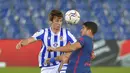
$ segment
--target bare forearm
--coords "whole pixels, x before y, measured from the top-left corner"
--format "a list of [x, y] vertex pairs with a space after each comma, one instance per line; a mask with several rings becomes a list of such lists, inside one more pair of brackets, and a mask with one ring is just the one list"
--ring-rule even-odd
[[65, 52], [69, 52], [73, 51], [73, 47], [70, 45], [67, 46], [59, 47], [54, 50], [56, 51]]
[[55, 60], [60, 61], [62, 61], [62, 57], [64, 57], [62, 55], [60, 56], [55, 57]]
[[65, 46], [56, 48], [54, 51], [67, 52], [71, 52], [75, 50], [82, 48], [81, 47], [80, 43], [76, 42], [75, 44]]
[[55, 60], [60, 61], [62, 61], [64, 63], [68, 63], [69, 55], [70, 57], [71, 52], [69, 53], [67, 53], [60, 56], [55, 57]]
[[21, 42], [20, 42], [22, 46], [25, 46], [29, 44], [28, 40], [26, 38], [25, 40], [21, 40]]
[[22, 47], [27, 45], [36, 41], [33, 37], [30, 37], [30, 38], [22, 40], [16, 45], [16, 49], [20, 49]]
[[24, 47], [25, 46], [36, 41], [33, 37], [30, 37], [30, 38], [22, 40], [21, 43]]

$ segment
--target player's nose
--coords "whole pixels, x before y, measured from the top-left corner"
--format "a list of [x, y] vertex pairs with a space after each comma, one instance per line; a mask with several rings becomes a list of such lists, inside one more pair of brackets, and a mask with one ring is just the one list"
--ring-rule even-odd
[[57, 23], [57, 26], [60, 26], [60, 23]]

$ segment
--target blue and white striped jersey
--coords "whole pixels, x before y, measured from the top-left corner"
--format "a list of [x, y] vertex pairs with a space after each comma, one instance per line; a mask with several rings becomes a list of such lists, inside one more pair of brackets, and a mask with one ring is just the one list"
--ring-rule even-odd
[[52, 64], [52, 63], [49, 65], [46, 64], [45, 61], [47, 58], [52, 58], [58, 56], [59, 56], [63, 53], [61, 52], [48, 52], [47, 49], [48, 46], [54, 47], [54, 48], [67, 45], [69, 43], [73, 44], [74, 43], [77, 41], [75, 37], [66, 29], [65, 28], [61, 28], [60, 32], [58, 34], [54, 34], [51, 29], [52, 28], [44, 28], [46, 29], [42, 29], [34, 34], [35, 35], [31, 36], [37, 40], [41, 40], [42, 42], [42, 46], [41, 50], [39, 54], [39, 67], [46, 67], [56, 65], [60, 63], [57, 61], [56, 62]]

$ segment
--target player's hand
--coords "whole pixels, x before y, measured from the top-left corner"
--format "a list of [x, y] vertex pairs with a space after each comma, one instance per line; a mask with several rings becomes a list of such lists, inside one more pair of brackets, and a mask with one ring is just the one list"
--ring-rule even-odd
[[48, 47], [47, 51], [48, 50], [50, 52], [55, 51], [55, 49], [51, 47]]
[[95, 57], [94, 51], [92, 51], [91, 56], [92, 61], [94, 58], [95, 60], [96, 55]]
[[45, 62], [46, 64], [50, 64], [50, 58], [47, 58]]
[[22, 46], [21, 41], [16, 45], [16, 49], [20, 49]]

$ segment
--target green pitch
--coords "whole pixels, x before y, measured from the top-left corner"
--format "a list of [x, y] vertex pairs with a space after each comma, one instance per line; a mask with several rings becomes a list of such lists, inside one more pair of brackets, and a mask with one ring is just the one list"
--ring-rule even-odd
[[[92, 73], [130, 73], [130, 67], [92, 67], [91, 71], [92, 69]], [[9, 67], [5, 68], [0, 68], [0, 73], [40, 73], [40, 69], [35, 67]]]

